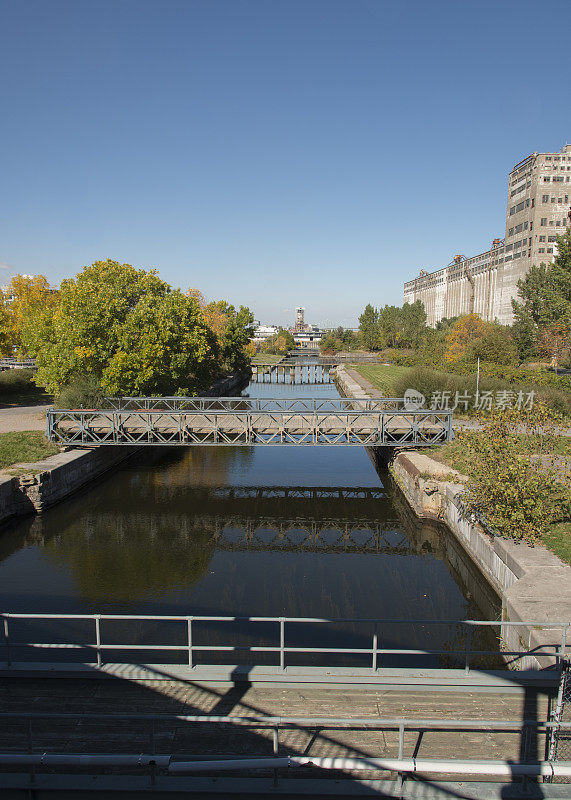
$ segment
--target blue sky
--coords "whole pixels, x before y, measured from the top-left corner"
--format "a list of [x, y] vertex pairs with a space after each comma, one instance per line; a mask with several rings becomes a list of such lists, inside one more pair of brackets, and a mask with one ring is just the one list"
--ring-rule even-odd
[[[454, 253], [474, 254], [486, 249], [494, 236], [504, 236], [507, 175], [513, 164], [533, 151], [559, 150], [571, 137], [571, 107], [566, 44], [571, 18], [570, 0], [552, 2], [439, 0], [180, 0], [0, 0], [0, 263], [0, 284], [13, 272], [44, 273], [55, 284], [96, 260], [108, 257], [155, 269], [174, 286], [200, 288], [206, 296], [248, 305], [263, 322], [291, 323], [295, 305], [305, 305], [309, 322], [354, 325], [365, 304], [402, 303], [402, 284], [423, 269], [447, 264]], [[548, 13], [545, 27], [535, 24]]]

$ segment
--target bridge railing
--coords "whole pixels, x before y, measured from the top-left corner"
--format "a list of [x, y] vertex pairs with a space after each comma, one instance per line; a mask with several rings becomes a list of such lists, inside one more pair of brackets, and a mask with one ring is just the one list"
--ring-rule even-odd
[[[258, 616], [75, 614], [45, 614], [1, 613], [3, 637], [0, 641], [0, 653], [5, 669], [22, 668], [41, 669], [42, 663], [34, 658], [37, 652], [59, 654], [58, 665], [77, 670], [87, 663], [99, 669], [108, 664], [142, 664], [142, 654], [162, 655], [162, 661], [144, 663], [148, 667], [157, 667], [164, 663], [164, 658], [175, 656], [175, 663], [196, 670], [202, 675], [217, 674], [222, 667], [236, 675], [241, 669], [249, 673], [257, 666], [277, 675], [292, 667], [298, 667], [311, 656], [319, 656], [324, 681], [334, 674], [340, 657], [356, 657], [369, 666], [352, 668], [355, 674], [374, 674], [396, 658], [418, 659], [437, 656], [441, 667], [461, 668], [467, 673], [483, 658], [494, 664], [501, 658], [504, 670], [514, 670], [533, 661], [542, 667], [558, 667], [564, 662], [569, 649], [568, 638], [570, 622], [523, 622], [445, 619], [362, 619]], [[382, 645], [395, 641], [390, 630], [407, 625], [420, 632], [434, 626], [453, 626], [452, 639], [440, 648], [423, 649]], [[520, 648], [498, 650], [482, 646], [482, 638], [475, 634], [488, 630], [505, 641], [511, 640], [520, 642]], [[532, 630], [550, 634], [542, 645], [524, 646], [521, 635], [511, 636], [513, 630], [524, 632]], [[337, 630], [335, 646], [314, 644], [328, 627]], [[116, 623], [133, 623], [137, 641], [126, 641], [125, 629]], [[75, 650], [81, 655], [79, 659], [66, 660], [65, 655]], [[339, 631], [340, 625], [353, 626], [353, 633]], [[170, 642], [159, 639], [169, 627]], [[143, 626], [149, 623], [148, 640], [143, 636]], [[341, 635], [347, 643], [339, 647]], [[268, 666], [266, 655], [274, 658]]]
[[[571, 762], [552, 758], [543, 760], [536, 755], [545, 749], [545, 740], [557, 732], [568, 738], [571, 733], [571, 723], [539, 719], [483, 719], [387, 717], [383, 718], [330, 716], [312, 717], [256, 714], [238, 715], [148, 713], [27, 712], [0, 712], [4, 737], [10, 741], [9, 751], [0, 753], [0, 764], [14, 773], [24, 773], [21, 788], [37, 787], [43, 776], [35, 770], [49, 769], [51, 773], [73, 770], [73, 789], [77, 791], [82, 772], [121, 767], [123, 775], [136, 775], [138, 791], [142, 775], [147, 774], [151, 792], [159, 772], [163, 791], [169, 778], [179, 781], [181, 775], [197, 773], [215, 774], [227, 771], [274, 770], [274, 792], [279, 783], [279, 769], [305, 768], [304, 779], [315, 777], [308, 769], [335, 770], [332, 794], [348, 795], [340, 788], [340, 772], [396, 773], [396, 782], [387, 783], [378, 796], [402, 797], [403, 776], [416, 773], [415, 796], [426, 796], [421, 783], [429, 776], [451, 775], [470, 784], [485, 775], [511, 782], [501, 784], [501, 797], [564, 797], [560, 794], [531, 793], [526, 779], [567, 780], [571, 774]], [[449, 752], [453, 752], [459, 736], [470, 734], [480, 758], [435, 758], [416, 754], [422, 737], [433, 732], [449, 740]], [[193, 742], [205, 732], [219, 737], [219, 757], [205, 756], [204, 747]], [[121, 744], [113, 753], [101, 752], [101, 737], [118, 728], [122, 731]], [[441, 782], [442, 794], [430, 782], [425, 787], [431, 797], [460, 796]], [[304, 796], [323, 795], [323, 773], [317, 791], [305, 780], [303, 786]], [[370, 741], [371, 731], [381, 735], [384, 746], [380, 752]], [[352, 731], [347, 745], [331, 732]], [[497, 784], [487, 783], [489, 797], [499, 797]], [[507, 749], [510, 754], [519, 749], [519, 759], [500, 757]], [[303, 753], [292, 739], [292, 732], [304, 742]], [[66, 741], [54, 746], [54, 729]], [[490, 749], [495, 758], [481, 758]], [[189, 742], [198, 752], [188, 753]], [[173, 743], [172, 730], [180, 731]], [[243, 740], [248, 738], [247, 756]], [[252, 750], [252, 733], [257, 736]], [[182, 789], [179, 783], [170, 788]], [[228, 791], [239, 791], [235, 785]], [[514, 783], [520, 784], [515, 794]]]
[[34, 370], [37, 368], [35, 359], [27, 359], [19, 360], [14, 358], [7, 357], [3, 358], [0, 358], [0, 371], [4, 371], [10, 369], [30, 369]]
[[104, 397], [101, 402], [101, 410], [131, 411], [147, 410], [152, 411], [187, 411], [191, 412], [218, 411], [247, 411], [258, 412], [275, 411], [298, 412], [345, 411], [363, 411], [406, 410], [405, 399], [385, 397], [379, 398], [306, 398], [300, 397], [252, 398], [240, 396], [234, 397], [184, 397], [176, 396], [154, 397]]

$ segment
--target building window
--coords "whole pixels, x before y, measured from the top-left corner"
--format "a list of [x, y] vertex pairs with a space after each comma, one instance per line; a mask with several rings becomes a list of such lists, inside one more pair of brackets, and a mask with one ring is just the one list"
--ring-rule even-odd
[[508, 230], [508, 237], [512, 237], [514, 233], [514, 229], [513, 227]]
[[541, 218], [541, 223], [540, 221], [541, 226], [546, 226], [547, 224], [547, 218]]
[[516, 209], [516, 213], [522, 210], [523, 210], [525, 204], [523, 203], [525, 202], [521, 202], [517, 204]]
[[547, 236], [543, 235], [539, 237], [539, 241], [541, 242], [545, 242], [546, 241], [546, 237]]
[[542, 202], [545, 203], [549, 202], [549, 195], [545, 194], [543, 194], [542, 197]]
[[515, 232], [516, 234], [521, 232], [523, 229], [523, 223], [519, 224], [515, 227]]
[[562, 176], [553, 176], [553, 182], [562, 182], [564, 181], [564, 177]]
[[553, 253], [553, 248], [551, 247], [552, 248], [547, 248], [547, 253]]
[[544, 176], [543, 181], [547, 183], [550, 182], [551, 179], [550, 176]]
[[538, 253], [545, 253], [545, 248], [539, 248], [538, 251]]
[[513, 244], [507, 244], [505, 250], [507, 251], [505, 252], [513, 250]]
[[550, 235], [547, 240], [549, 242], [556, 242], [557, 238], [558, 237], [554, 235]]
[[510, 216], [514, 215], [516, 210], [515, 206], [510, 208]]

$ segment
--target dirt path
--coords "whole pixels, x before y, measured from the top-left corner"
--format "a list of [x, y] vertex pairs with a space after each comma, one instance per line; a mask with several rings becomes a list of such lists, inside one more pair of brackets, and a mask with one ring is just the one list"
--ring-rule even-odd
[[0, 433], [16, 431], [45, 430], [45, 410], [50, 404], [43, 404], [32, 406], [22, 406], [0, 409]]

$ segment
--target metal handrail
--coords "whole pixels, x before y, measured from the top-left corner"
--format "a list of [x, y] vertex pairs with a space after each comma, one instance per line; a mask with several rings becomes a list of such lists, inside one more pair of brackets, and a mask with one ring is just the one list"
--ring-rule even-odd
[[[567, 636], [571, 622], [523, 622], [476, 620], [431, 620], [318, 618], [259, 616], [172, 615], [82, 614], [32, 614], [9, 612], [0, 615], [3, 622], [4, 641], [0, 645], [6, 649], [8, 667], [14, 666], [13, 650], [25, 648], [48, 650], [84, 650], [96, 652], [97, 668], [103, 665], [102, 655], [106, 650], [121, 651], [186, 652], [188, 656], [188, 667], [194, 667], [194, 654], [200, 652], [238, 652], [279, 654], [279, 668], [286, 670], [286, 655], [294, 653], [370, 655], [373, 673], [379, 668], [379, 656], [394, 655], [413, 655], [464, 656], [464, 670], [469, 674], [474, 656], [499, 655], [513, 657], [517, 660], [531, 656], [537, 659], [547, 657], [555, 660], [557, 666], [564, 660], [567, 649]], [[379, 646], [379, 626], [393, 624], [441, 625], [450, 623], [468, 628], [465, 647], [442, 650], [420, 650], [408, 648], [384, 648]], [[286, 644], [286, 625], [299, 624], [333, 624], [342, 622], [374, 624], [370, 647], [300, 647]], [[226, 645], [220, 644], [198, 645], [193, 642], [193, 624], [200, 622], [224, 622], [273, 623], [279, 625], [279, 645]], [[101, 635], [101, 622], [106, 620], [180, 622], [187, 623], [187, 641], [183, 644], [103, 643]], [[12, 640], [8, 622], [12, 620], [91, 620], [94, 624], [96, 641], [75, 643], [55, 642], [24, 642]], [[472, 647], [472, 629], [480, 627], [505, 628], [515, 627], [540, 628], [550, 630], [561, 630], [561, 640], [556, 644], [547, 644], [521, 650], [481, 650]]]
[[[158, 405], [171, 406], [167, 410], [187, 410], [194, 409], [198, 411], [216, 409], [265, 411], [270, 410], [304, 410], [313, 411], [327, 408], [335, 411], [374, 410], [404, 410], [405, 399], [390, 397], [364, 398], [347, 398], [343, 397], [325, 398], [282, 397], [268, 398], [253, 398], [241, 396], [217, 397], [184, 397], [178, 396], [148, 397], [127, 396], [123, 397], [103, 397], [101, 410], [150, 410]], [[417, 409], [421, 411], [440, 413], [437, 409]], [[389, 404], [397, 404], [397, 409], [385, 408]], [[61, 411], [68, 411], [77, 409], [54, 409]], [[443, 410], [451, 414], [452, 410]], [[241, 409], [236, 409], [237, 404]]]
[[[535, 719], [513, 720], [413, 719], [404, 717], [381, 719], [350, 719], [338, 717], [289, 717], [266, 715], [242, 717], [226, 715], [136, 714], [5, 712], [0, 714], [0, 719], [26, 723], [27, 753], [11, 751], [0, 753], [0, 764], [30, 769], [32, 777], [35, 766], [55, 768], [119, 766], [149, 770], [150, 782], [154, 784], [157, 768], [171, 776], [195, 772], [218, 772], [230, 770], [274, 769], [274, 786], [279, 778], [277, 769], [304, 766], [338, 770], [374, 770], [397, 773], [397, 787], [402, 786], [402, 775], [411, 773], [473, 776], [484, 774], [511, 778], [531, 776], [571, 776], [571, 762], [533, 758], [532, 750], [533, 736], [549, 734], [554, 728], [571, 729], [571, 723], [558, 723]], [[72, 721], [104, 721], [111, 725], [120, 721], [148, 723], [149, 752], [125, 753], [92, 753], [48, 752], [43, 746], [38, 754], [33, 724], [35, 720]], [[203, 724], [234, 732], [236, 728], [272, 732], [273, 756], [258, 754], [244, 756], [230, 754], [217, 758], [172, 751], [167, 754], [157, 754], [155, 744], [157, 723], [185, 723], [199, 726]], [[519, 761], [500, 759], [450, 759], [418, 758], [415, 751], [411, 757], [405, 757], [405, 732], [455, 732], [464, 731], [500, 734], [512, 733], [521, 736], [522, 749]], [[293, 730], [323, 732], [329, 730], [374, 731], [394, 731], [398, 733], [396, 757], [369, 755], [322, 756], [318, 755], [280, 755], [280, 731]]]

